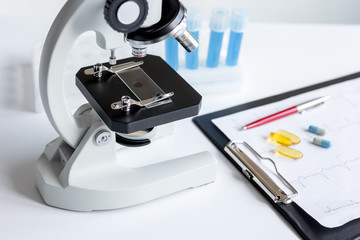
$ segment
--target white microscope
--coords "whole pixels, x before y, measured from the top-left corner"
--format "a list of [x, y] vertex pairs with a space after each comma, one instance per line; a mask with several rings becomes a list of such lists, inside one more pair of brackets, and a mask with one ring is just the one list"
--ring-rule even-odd
[[[68, 0], [51, 27], [43, 49], [40, 67], [40, 90], [43, 104], [49, 120], [60, 136], [48, 144], [36, 164], [36, 182], [38, 190], [46, 203], [52, 206], [77, 211], [105, 210], [125, 207], [138, 204], [189, 188], [200, 186], [214, 181], [216, 174], [216, 160], [210, 152], [203, 152], [174, 159], [137, 167], [130, 167], [122, 164], [121, 159], [144, 157], [143, 147], [155, 146], [161, 137], [171, 136], [171, 122], [198, 114], [201, 103], [201, 96], [158, 56], [146, 55], [146, 45], [164, 40], [169, 37], [175, 38], [188, 52], [196, 49], [198, 43], [186, 29], [186, 8], [177, 0]], [[75, 76], [76, 84], [89, 103], [80, 107], [73, 115], [66, 104], [63, 75], [67, 56], [78, 36], [87, 31], [95, 31], [98, 47], [111, 51], [109, 62], [99, 63], [80, 69]], [[131, 44], [134, 57], [116, 61], [114, 50], [127, 42]], [[163, 150], [167, 151], [167, 146], [162, 146]], [[187, 147], [184, 142], [181, 147]], [[154, 149], [151, 154], [157, 154]], [[169, 145], [174, 144], [168, 140]]]

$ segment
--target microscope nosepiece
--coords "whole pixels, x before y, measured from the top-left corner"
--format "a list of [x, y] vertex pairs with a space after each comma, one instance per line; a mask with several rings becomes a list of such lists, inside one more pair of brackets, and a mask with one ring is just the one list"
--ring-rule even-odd
[[186, 19], [186, 10], [184, 6], [178, 1], [163, 1], [165, 8], [163, 4], [163, 9], [168, 9], [167, 14], [164, 14], [158, 23], [152, 26], [144, 28], [140, 28], [133, 32], [127, 33], [127, 40], [132, 47], [132, 54], [136, 57], [146, 57], [146, 46], [152, 44], [162, 41], [170, 37], [177, 40], [186, 50], [187, 52], [191, 52], [197, 49], [199, 45], [198, 41], [194, 38], [187, 28]]
[[175, 38], [183, 47], [187, 52], [191, 52], [195, 50], [196, 50], [199, 45], [198, 41], [197, 41], [187, 29], [186, 28], [183, 32], [176, 37]]

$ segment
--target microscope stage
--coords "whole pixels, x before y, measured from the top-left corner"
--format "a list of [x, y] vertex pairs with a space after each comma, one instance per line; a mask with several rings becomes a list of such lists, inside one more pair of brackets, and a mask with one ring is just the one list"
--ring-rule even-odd
[[[145, 76], [150, 79], [150, 84], [143, 83], [138, 81], [136, 76], [129, 79], [120, 79], [118, 75], [104, 70], [101, 77], [85, 74], [85, 70], [93, 69], [93, 65], [80, 69], [76, 75], [76, 85], [108, 127], [113, 131], [121, 133], [129, 133], [152, 128], [156, 126], [197, 115], [200, 109], [202, 97], [175, 71], [161, 58], [157, 56], [149, 55], [143, 58], [128, 58], [117, 61], [117, 65], [132, 62], [144, 61], [137, 70]], [[151, 97], [155, 97], [159, 92], [150, 92], [158, 90], [164, 91], [161, 93], [174, 93], [169, 102], [161, 105], [150, 108], [136, 106], [132, 105], [130, 111], [126, 111], [119, 109], [114, 109], [110, 106], [116, 102], [121, 101], [122, 96], [129, 96], [132, 100], [140, 101], [146, 99], [140, 99], [136, 96], [148, 94]], [[121, 71], [121, 75], [129, 71], [129, 76], [135, 73], [131, 70]], [[112, 67], [107, 62], [102, 65], [108, 68]]]

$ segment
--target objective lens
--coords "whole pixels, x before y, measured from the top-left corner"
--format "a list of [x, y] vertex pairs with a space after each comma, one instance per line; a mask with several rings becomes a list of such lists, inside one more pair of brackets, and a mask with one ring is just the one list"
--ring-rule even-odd
[[145, 57], [147, 54], [147, 47], [142, 47], [140, 48], [136, 47], [132, 47], [132, 55], [139, 58]]
[[199, 45], [198, 41], [195, 39], [187, 29], [185, 29], [180, 35], [176, 37], [176, 40], [185, 48], [187, 52], [191, 52], [195, 50]]

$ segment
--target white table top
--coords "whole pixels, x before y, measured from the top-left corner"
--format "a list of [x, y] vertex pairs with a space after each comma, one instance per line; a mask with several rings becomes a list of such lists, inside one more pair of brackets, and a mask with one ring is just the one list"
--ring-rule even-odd
[[[173, 137], [182, 149], [174, 155], [184, 152], [211, 151], [218, 160], [218, 176], [214, 183], [194, 189], [187, 190], [133, 207], [117, 210], [82, 213], [63, 210], [45, 205], [36, 189], [34, 169], [36, 160], [42, 152], [46, 144], [57, 136], [44, 113], [39, 114], [6, 108], [0, 110], [1, 123], [0, 128], [1, 135], [0, 202], [0, 213], [1, 239], [171, 239], [296, 239], [300, 237], [289, 224], [212, 144], [189, 119], [178, 121], [175, 125], [176, 129]], [[246, 33], [241, 55], [241, 59], [246, 78], [241, 92], [204, 95], [202, 114], [327, 80], [360, 71], [360, 26], [352, 25], [311, 25], [277, 24], [250, 24]], [[6, 62], [7, 53], [16, 52], [17, 46], [8, 39], [4, 39], [7, 48], [0, 48], [3, 53], [2, 68], [12, 63]], [[21, 48], [30, 51], [31, 45], [23, 42]], [[7, 81], [7, 77], [1, 74], [1, 81]], [[16, 33], [18, 37], [22, 37], [21, 33]]]

